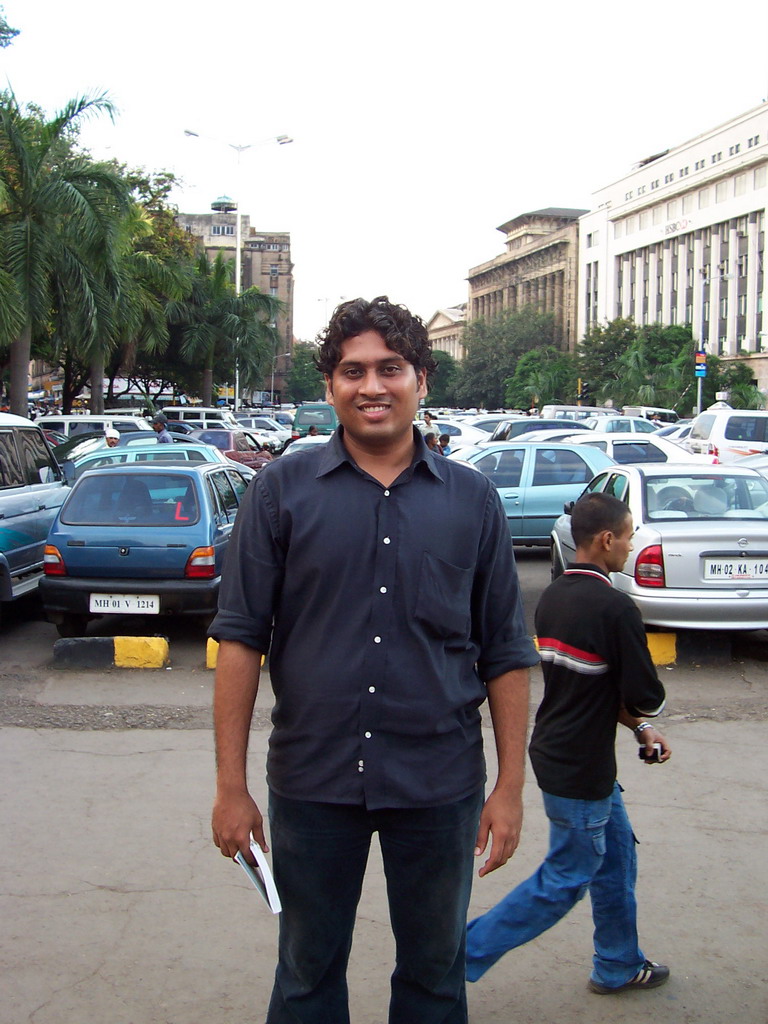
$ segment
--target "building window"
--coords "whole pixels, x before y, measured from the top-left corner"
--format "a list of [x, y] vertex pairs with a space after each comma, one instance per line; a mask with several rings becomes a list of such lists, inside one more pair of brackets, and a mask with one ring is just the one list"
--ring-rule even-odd
[[614, 223], [614, 238], [620, 238], [623, 233], [623, 222], [619, 220]]
[[748, 147], [750, 148], [759, 144], [759, 134], [749, 138], [748, 141]]
[[669, 173], [664, 176], [664, 180], [665, 184], [670, 182], [674, 180], [674, 173]]
[[728, 192], [729, 180], [718, 182], [715, 187], [715, 202], [718, 203], [725, 201], [728, 196]]
[[740, 144], [736, 144], [729, 147], [729, 155], [734, 156], [732, 155], [737, 155], [740, 151]]
[[652, 223], [655, 225], [660, 224], [662, 220], [662, 206], [658, 205], [653, 208], [652, 213]]
[[222, 235], [222, 225], [212, 225], [211, 232], [212, 235]]
[[659, 186], [659, 180], [657, 179], [653, 181], [650, 183], [651, 190], [656, 190]]
[[626, 219], [625, 228], [625, 234], [628, 235], [634, 233], [636, 230], [636, 222], [637, 218], [635, 216], [631, 216]]
[[633, 191], [631, 190], [626, 193], [625, 194], [625, 201], [630, 201], [633, 197]]
[[706, 161], [702, 159], [695, 162], [695, 170], [699, 170], [704, 168]]
[[727, 296], [723, 296], [720, 300], [720, 319], [727, 319], [728, 305], [728, 301]]
[[682, 197], [682, 211], [683, 215], [691, 213], [693, 208], [693, 195], [690, 193]]
[[278, 295], [278, 289], [276, 286], [272, 286], [271, 288], [270, 286], [270, 293], [273, 297]]
[[722, 157], [722, 152], [719, 152], [712, 155], [711, 160], [711, 164], [715, 164], [721, 161]]
[[687, 176], [689, 173], [689, 167], [685, 167], [680, 169], [677, 175], [681, 178]]
[[746, 190], [746, 174], [740, 174], [734, 177], [734, 195], [738, 196], [744, 194]]
[[640, 230], [647, 228], [649, 219], [649, 213], [647, 210], [640, 212], [638, 219]]
[[699, 209], [704, 209], [710, 205], [710, 188], [704, 188], [699, 191], [698, 196], [698, 203]]
[[672, 200], [666, 204], [666, 215], [668, 220], [674, 219], [677, 215], [678, 209], [676, 200]]
[[764, 188], [766, 184], [767, 172], [768, 168], [764, 165], [755, 169], [754, 172], [753, 184], [755, 189]]
[[647, 186], [643, 185], [637, 188], [637, 195], [641, 195], [645, 193], [646, 191], [646, 187]]
[[271, 264], [270, 267], [270, 274], [274, 276], [278, 274], [279, 270], [279, 266], [276, 264]]
[[743, 293], [738, 295], [737, 300], [737, 315], [741, 316], [746, 315], [746, 294]]

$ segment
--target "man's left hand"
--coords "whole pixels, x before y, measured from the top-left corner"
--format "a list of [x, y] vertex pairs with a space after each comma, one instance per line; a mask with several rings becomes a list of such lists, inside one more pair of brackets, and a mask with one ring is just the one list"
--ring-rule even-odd
[[514, 853], [519, 843], [523, 817], [522, 795], [510, 796], [495, 790], [487, 798], [481, 814], [475, 851], [475, 856], [480, 856], [485, 852], [490, 834], [492, 838], [490, 855], [478, 872], [481, 877], [504, 865]]

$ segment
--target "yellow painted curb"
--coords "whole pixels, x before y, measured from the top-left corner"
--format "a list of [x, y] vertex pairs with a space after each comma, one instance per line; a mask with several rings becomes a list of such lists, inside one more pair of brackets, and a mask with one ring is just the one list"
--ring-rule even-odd
[[672, 632], [658, 633], [645, 633], [650, 654], [655, 665], [660, 666], [672, 664], [676, 663], [676, 633]]
[[169, 664], [170, 660], [168, 639], [161, 637], [114, 637], [114, 666], [122, 668], [162, 668]]
[[219, 645], [213, 638], [208, 638], [206, 648], [206, 669], [215, 669], [217, 665], [217, 660]]

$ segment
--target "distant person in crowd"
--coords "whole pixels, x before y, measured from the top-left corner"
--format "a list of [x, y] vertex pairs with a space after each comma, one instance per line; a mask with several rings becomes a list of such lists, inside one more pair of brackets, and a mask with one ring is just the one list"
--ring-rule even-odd
[[[214, 843], [230, 859], [239, 851], [251, 861], [249, 835], [266, 850], [262, 814], [247, 790], [247, 745], [263, 654], [268, 654], [275, 701], [267, 764], [273, 869], [281, 901], [277, 968], [266, 1024], [349, 1024], [347, 965], [372, 837], [378, 834], [396, 949], [389, 1010], [389, 1024], [466, 1024], [467, 1015], [464, 961], [467, 909], [475, 859], [483, 857], [482, 876], [504, 864], [517, 847], [522, 819], [522, 788], [528, 709], [528, 667], [539, 660], [525, 626], [512, 544], [498, 492], [487, 478], [452, 460], [432, 458], [413, 419], [436, 367], [424, 321], [384, 297], [346, 301], [335, 310], [315, 357], [340, 424], [328, 443], [311, 447], [301, 459], [280, 459], [265, 467], [245, 493], [234, 527], [211, 634], [220, 642], [214, 699], [217, 793], [212, 820]], [[480, 706], [487, 698], [498, 751], [499, 775], [486, 799]], [[228, 924], [229, 933], [241, 932], [250, 912], [245, 906]]]
[[437, 440], [436, 434], [433, 432], [429, 432], [424, 435], [424, 439], [427, 446], [431, 451], [434, 451], [439, 454], [440, 452], [440, 447]]
[[450, 439], [450, 435], [444, 433], [439, 436], [439, 444], [443, 455], [447, 455], [451, 454]]
[[436, 438], [439, 435], [439, 430], [437, 422], [430, 412], [426, 410], [423, 419], [419, 425], [420, 429], [425, 436], [430, 432], [434, 433]]
[[671, 751], [666, 739], [644, 718], [657, 716], [664, 707], [665, 693], [651, 659], [640, 614], [629, 596], [613, 589], [609, 573], [621, 571], [632, 548], [633, 521], [625, 503], [600, 492], [583, 497], [572, 507], [571, 524], [577, 559], [544, 591], [534, 617], [546, 687], [528, 750], [550, 824], [550, 850], [538, 870], [493, 908], [467, 925], [467, 979], [475, 982], [507, 952], [535, 938], [561, 920], [588, 890], [591, 896], [595, 949], [588, 989], [599, 994], [656, 988], [668, 980], [670, 969], [647, 959], [638, 944], [635, 887], [637, 868], [634, 836], [616, 779], [615, 743], [617, 722], [633, 730], [647, 763], [669, 760]]
[[167, 420], [164, 414], [158, 413], [152, 418], [152, 426], [157, 434], [157, 439], [158, 443], [165, 443], [172, 444], [173, 440], [171, 435], [166, 426]]
[[315, 425], [311, 425], [308, 430], [308, 436], [318, 436], [319, 434], [318, 427]]
[[118, 445], [120, 436], [118, 431], [113, 428], [107, 428], [105, 432], [105, 442], [108, 447], [112, 448]]

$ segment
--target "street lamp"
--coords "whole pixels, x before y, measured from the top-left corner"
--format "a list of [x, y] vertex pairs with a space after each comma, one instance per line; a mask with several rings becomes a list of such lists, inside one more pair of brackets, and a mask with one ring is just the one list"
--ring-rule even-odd
[[270, 402], [272, 407], [274, 407], [274, 383], [276, 364], [279, 358], [290, 356], [290, 351], [280, 354], [275, 354], [272, 361], [271, 385], [270, 396]]
[[[242, 192], [241, 183], [240, 160], [242, 154], [250, 149], [271, 143], [282, 145], [293, 143], [293, 138], [285, 134], [269, 137], [258, 142], [247, 144], [235, 144], [188, 129], [184, 129], [184, 134], [189, 137], [205, 139], [232, 149], [237, 153], [236, 170], [236, 183], [238, 192]], [[224, 195], [211, 204], [211, 208], [219, 212], [234, 212], [236, 217], [235, 292], [238, 298], [241, 293], [241, 217], [239, 200], [234, 200]], [[239, 362], [235, 360], [235, 382], [234, 411], [239, 410]]]

